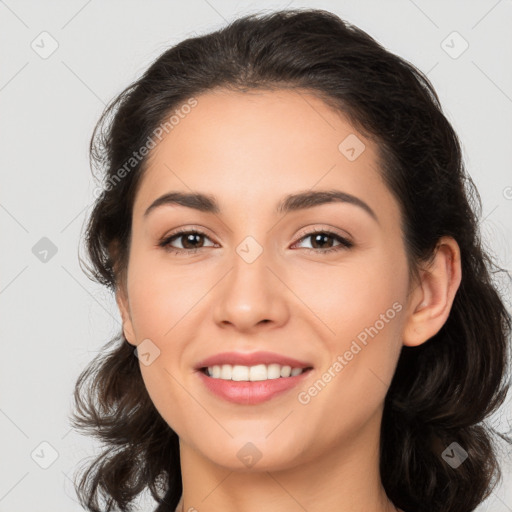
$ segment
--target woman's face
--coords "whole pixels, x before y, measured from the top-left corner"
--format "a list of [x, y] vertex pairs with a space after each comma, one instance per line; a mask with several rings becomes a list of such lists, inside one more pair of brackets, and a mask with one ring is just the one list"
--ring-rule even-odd
[[[126, 338], [139, 348], [140, 368], [150, 396], [162, 417], [197, 456], [228, 468], [285, 469], [321, 456], [353, 455], [377, 440], [384, 399], [398, 359], [409, 306], [409, 280], [398, 205], [380, 177], [375, 145], [354, 130], [343, 118], [310, 93], [282, 90], [241, 93], [215, 91], [197, 97], [197, 103], [156, 146], [135, 198], [125, 296], [118, 296]], [[266, 359], [247, 361], [232, 373], [222, 363], [231, 360], [221, 355], [220, 379], [208, 377], [198, 368], [205, 359], [221, 353], [251, 354], [262, 351], [273, 353]], [[208, 195], [209, 207], [198, 200], [185, 205], [162, 200], [154, 204], [163, 195], [174, 193]], [[267, 378], [287, 373], [287, 366], [311, 367], [296, 377]], [[298, 360], [289, 365], [260, 367], [258, 363], [278, 363], [280, 357]], [[343, 193], [339, 200], [324, 201], [320, 191]], [[202, 232], [173, 237], [177, 230]], [[264, 381], [244, 382], [251, 375]]]

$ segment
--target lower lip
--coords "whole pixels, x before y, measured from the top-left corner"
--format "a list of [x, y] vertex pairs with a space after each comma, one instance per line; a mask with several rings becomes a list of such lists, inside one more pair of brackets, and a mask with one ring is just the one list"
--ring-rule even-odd
[[264, 381], [236, 381], [213, 378], [208, 376], [202, 371], [197, 372], [200, 378], [208, 389], [215, 394], [228, 401], [234, 403], [248, 405], [255, 405], [267, 401], [280, 394], [293, 388], [303, 381], [311, 371], [310, 369], [298, 375], [291, 377], [273, 379], [269, 379]]

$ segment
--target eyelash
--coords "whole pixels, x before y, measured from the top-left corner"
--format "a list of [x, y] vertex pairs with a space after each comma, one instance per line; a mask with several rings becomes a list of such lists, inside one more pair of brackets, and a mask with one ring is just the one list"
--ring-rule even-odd
[[[339, 241], [340, 245], [326, 249], [302, 248], [309, 252], [325, 254], [336, 252], [343, 250], [350, 249], [355, 244], [333, 232], [323, 229], [318, 229], [309, 232], [302, 236], [296, 243], [300, 242], [307, 238], [319, 233], [324, 234]], [[205, 247], [190, 249], [175, 248], [169, 245], [171, 242], [178, 238], [187, 234], [191, 234], [203, 236], [210, 238], [205, 233], [199, 230], [185, 228], [175, 232], [169, 236], [161, 240], [158, 245], [167, 251], [177, 255], [192, 254]]]

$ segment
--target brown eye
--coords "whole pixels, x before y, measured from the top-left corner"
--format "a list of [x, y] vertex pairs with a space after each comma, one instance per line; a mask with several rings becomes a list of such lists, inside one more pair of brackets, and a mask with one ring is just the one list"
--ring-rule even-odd
[[[318, 230], [305, 235], [298, 241], [300, 242], [311, 238], [311, 248], [305, 247], [306, 251], [312, 251], [318, 253], [325, 253], [337, 251], [350, 248], [354, 245], [352, 242], [332, 232], [324, 230]], [[338, 245], [333, 245], [334, 241], [338, 241]]]
[[[165, 249], [177, 253], [192, 253], [207, 246], [204, 245], [205, 239], [209, 239], [205, 233], [195, 230], [184, 230], [176, 233], [172, 234], [161, 241], [158, 245]], [[181, 247], [173, 245], [177, 240], [181, 246]]]
[[182, 245], [184, 249], [190, 249], [199, 248], [196, 246], [200, 245], [201, 240], [202, 242], [203, 235], [202, 235], [198, 233], [191, 233], [187, 234], [183, 234], [176, 237], [182, 241]]

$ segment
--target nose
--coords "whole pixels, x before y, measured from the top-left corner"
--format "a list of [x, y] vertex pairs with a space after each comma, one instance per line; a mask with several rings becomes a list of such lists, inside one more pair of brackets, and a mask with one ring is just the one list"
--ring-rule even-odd
[[215, 297], [214, 320], [222, 329], [231, 328], [241, 332], [248, 333], [255, 330], [270, 329], [284, 325], [288, 321], [290, 309], [287, 299], [290, 293], [285, 284], [286, 278], [284, 270], [280, 270], [279, 266], [271, 263], [264, 250], [252, 263], [236, 253], [233, 259], [233, 265], [231, 269], [218, 286]]

